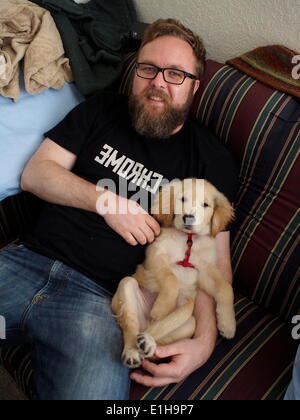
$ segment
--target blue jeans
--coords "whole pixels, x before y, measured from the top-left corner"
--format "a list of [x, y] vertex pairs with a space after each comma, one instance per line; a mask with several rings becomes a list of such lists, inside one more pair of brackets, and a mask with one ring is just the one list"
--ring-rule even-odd
[[122, 365], [120, 357], [122, 349], [122, 337], [121, 332], [111, 312], [111, 294], [90, 279], [59, 261], [51, 259], [31, 251], [22, 245], [13, 244], [0, 251], [0, 315], [6, 319], [6, 340], [0, 340], [0, 345], [9, 345], [28, 340], [32, 343], [32, 352], [38, 400], [126, 400], [129, 396], [130, 381], [128, 369]]

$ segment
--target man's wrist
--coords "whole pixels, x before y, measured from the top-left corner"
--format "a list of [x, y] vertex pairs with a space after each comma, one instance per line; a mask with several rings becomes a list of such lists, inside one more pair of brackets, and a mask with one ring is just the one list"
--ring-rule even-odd
[[218, 335], [217, 330], [213, 333], [209, 334], [204, 333], [204, 334], [193, 338], [193, 340], [199, 354], [201, 354], [201, 365], [205, 363], [210, 358], [213, 353], [215, 349]]
[[216, 342], [218, 337], [218, 330], [216, 326], [214, 325], [213, 325], [209, 328], [207, 328], [204, 330], [203, 331], [198, 329], [195, 334], [194, 337], [195, 340], [198, 340], [202, 342], [202, 343], [205, 342], [212, 345], [215, 345]]
[[117, 195], [112, 192], [109, 190], [103, 188], [99, 188], [97, 185], [96, 189], [95, 206], [95, 210], [99, 215], [104, 216], [109, 213], [113, 213], [112, 206], [116, 207], [116, 205]]

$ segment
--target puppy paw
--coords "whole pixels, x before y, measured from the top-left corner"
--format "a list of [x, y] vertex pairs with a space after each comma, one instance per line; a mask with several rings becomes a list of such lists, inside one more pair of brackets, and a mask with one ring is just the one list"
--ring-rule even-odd
[[124, 365], [130, 368], [137, 368], [140, 366], [141, 366], [143, 359], [144, 361], [144, 356], [140, 353], [138, 349], [137, 349], [131, 348], [133, 349], [124, 349], [123, 353], [122, 354], [122, 361]]
[[155, 352], [157, 346], [155, 341], [153, 337], [149, 334], [145, 332], [144, 333], [140, 333], [137, 337], [137, 346], [140, 352], [143, 356], [148, 358], [153, 356]]
[[235, 320], [231, 320], [226, 322], [219, 321], [218, 324], [218, 329], [220, 333], [223, 337], [227, 339], [231, 339], [235, 336], [236, 330], [236, 322]]

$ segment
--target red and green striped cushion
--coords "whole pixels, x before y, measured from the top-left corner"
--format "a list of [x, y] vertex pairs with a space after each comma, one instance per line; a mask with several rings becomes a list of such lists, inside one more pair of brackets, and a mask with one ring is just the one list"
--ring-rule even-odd
[[187, 400], [277, 400], [281, 399], [291, 378], [291, 372], [293, 360], [298, 344], [292, 340], [289, 328], [279, 318], [274, 316], [245, 297], [237, 296], [235, 306], [237, 321], [237, 336], [232, 340], [220, 339], [210, 360], [202, 367], [193, 373], [184, 381], [178, 384], [166, 386], [161, 388], [146, 388], [139, 386], [134, 386], [131, 395], [132, 399]]
[[[134, 384], [131, 390], [131, 399], [196, 400], [276, 400], [281, 399], [291, 379], [292, 364], [298, 343], [292, 340], [289, 327], [278, 318], [274, 316], [245, 297], [237, 296], [235, 306], [238, 327], [236, 337], [232, 340], [219, 339], [217, 346], [211, 358], [204, 366], [193, 373], [183, 382], [159, 388], [146, 388]], [[30, 362], [30, 346], [21, 346], [13, 348], [0, 350], [0, 359], [22, 389], [31, 399], [34, 395], [34, 386], [32, 366]]]
[[20, 345], [15, 347], [5, 348], [0, 349], [0, 362], [7, 370], [15, 381], [19, 388], [30, 399], [35, 399], [35, 395], [34, 374], [32, 366], [31, 355], [31, 347], [28, 343], [28, 345]]
[[[133, 386], [132, 399], [209, 399], [238, 400], [281, 399], [291, 377], [292, 365], [298, 343], [292, 340], [290, 318], [298, 313], [300, 305], [299, 278], [299, 216], [300, 190], [296, 183], [300, 177], [299, 149], [300, 105], [295, 99], [261, 84], [230, 67], [209, 60], [201, 87], [193, 103], [192, 112], [200, 121], [214, 131], [233, 152], [240, 167], [240, 187], [236, 202], [236, 219], [232, 231], [232, 255], [235, 274], [235, 289], [242, 294], [235, 300], [238, 325], [237, 336], [231, 341], [220, 339], [211, 359], [182, 383], [161, 388], [149, 389]], [[27, 390], [30, 383], [32, 388], [32, 370], [27, 363], [28, 355], [24, 348], [1, 350], [5, 365]], [[10, 240], [11, 220], [20, 215], [19, 225], [24, 226], [21, 196], [5, 202], [5, 218], [1, 216], [0, 236]], [[135, 56], [131, 55], [127, 58], [124, 76], [119, 89], [124, 93], [129, 93]], [[12, 230], [17, 233], [19, 226]]]
[[0, 203], [0, 248], [14, 239], [22, 232], [34, 221], [42, 202], [36, 197], [29, 193], [25, 192], [8, 197]]
[[[236, 202], [236, 219], [232, 231], [232, 259], [234, 268], [236, 288], [247, 296], [288, 320], [299, 311], [300, 301], [299, 262], [300, 258], [299, 243], [299, 225], [300, 189], [297, 185], [300, 175], [299, 147], [300, 143], [300, 104], [295, 98], [266, 86], [232, 67], [208, 60], [202, 85], [195, 97], [192, 107], [192, 113], [203, 124], [211, 129], [232, 151], [240, 168], [239, 182], [240, 186]], [[127, 95], [130, 91], [135, 57], [132, 53], [126, 58], [124, 76], [119, 90]]]
[[206, 69], [205, 78], [193, 105], [193, 112], [201, 123], [209, 127], [233, 152], [240, 165], [240, 187], [236, 202], [236, 220], [233, 225], [232, 238], [232, 258], [235, 274], [235, 282], [237, 289], [253, 300], [287, 319], [296, 314], [300, 309], [299, 253], [300, 190], [297, 184], [300, 177], [299, 147], [300, 143], [300, 104], [295, 98], [267, 87], [233, 68], [209, 61]]

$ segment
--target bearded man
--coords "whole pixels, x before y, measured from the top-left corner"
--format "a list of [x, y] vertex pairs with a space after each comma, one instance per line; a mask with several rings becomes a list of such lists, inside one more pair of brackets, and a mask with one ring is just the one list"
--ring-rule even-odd
[[[157, 21], [148, 27], [138, 53], [131, 95], [127, 98], [110, 92], [103, 92], [79, 105], [57, 126], [47, 133], [44, 140], [25, 168], [21, 181], [21, 189], [33, 193], [44, 201], [43, 209], [33, 228], [23, 236], [21, 244], [11, 245], [0, 252], [0, 311], [6, 320], [6, 344], [27, 339], [31, 341], [38, 399], [55, 400], [128, 399], [131, 379], [146, 386], [161, 386], [180, 381], [206, 362], [214, 350], [217, 334], [214, 305], [211, 299], [203, 293], [198, 294], [195, 310], [197, 326], [194, 338], [156, 349], [156, 356], [162, 358], [169, 357], [171, 362], [159, 365], [146, 361], [142, 364], [145, 371], [129, 371], [121, 362], [122, 341], [121, 332], [111, 312], [111, 298], [122, 278], [133, 273], [138, 263], [142, 262], [146, 244], [151, 243], [160, 232], [160, 226], [149, 213], [153, 197], [164, 182], [191, 177], [206, 178], [233, 202], [236, 186], [236, 170], [230, 154], [209, 131], [187, 116], [204, 71], [205, 50], [199, 37], [176, 20], [170, 19]], [[217, 239], [218, 265], [228, 281], [232, 280], [229, 241], [230, 232], [219, 233]]]

